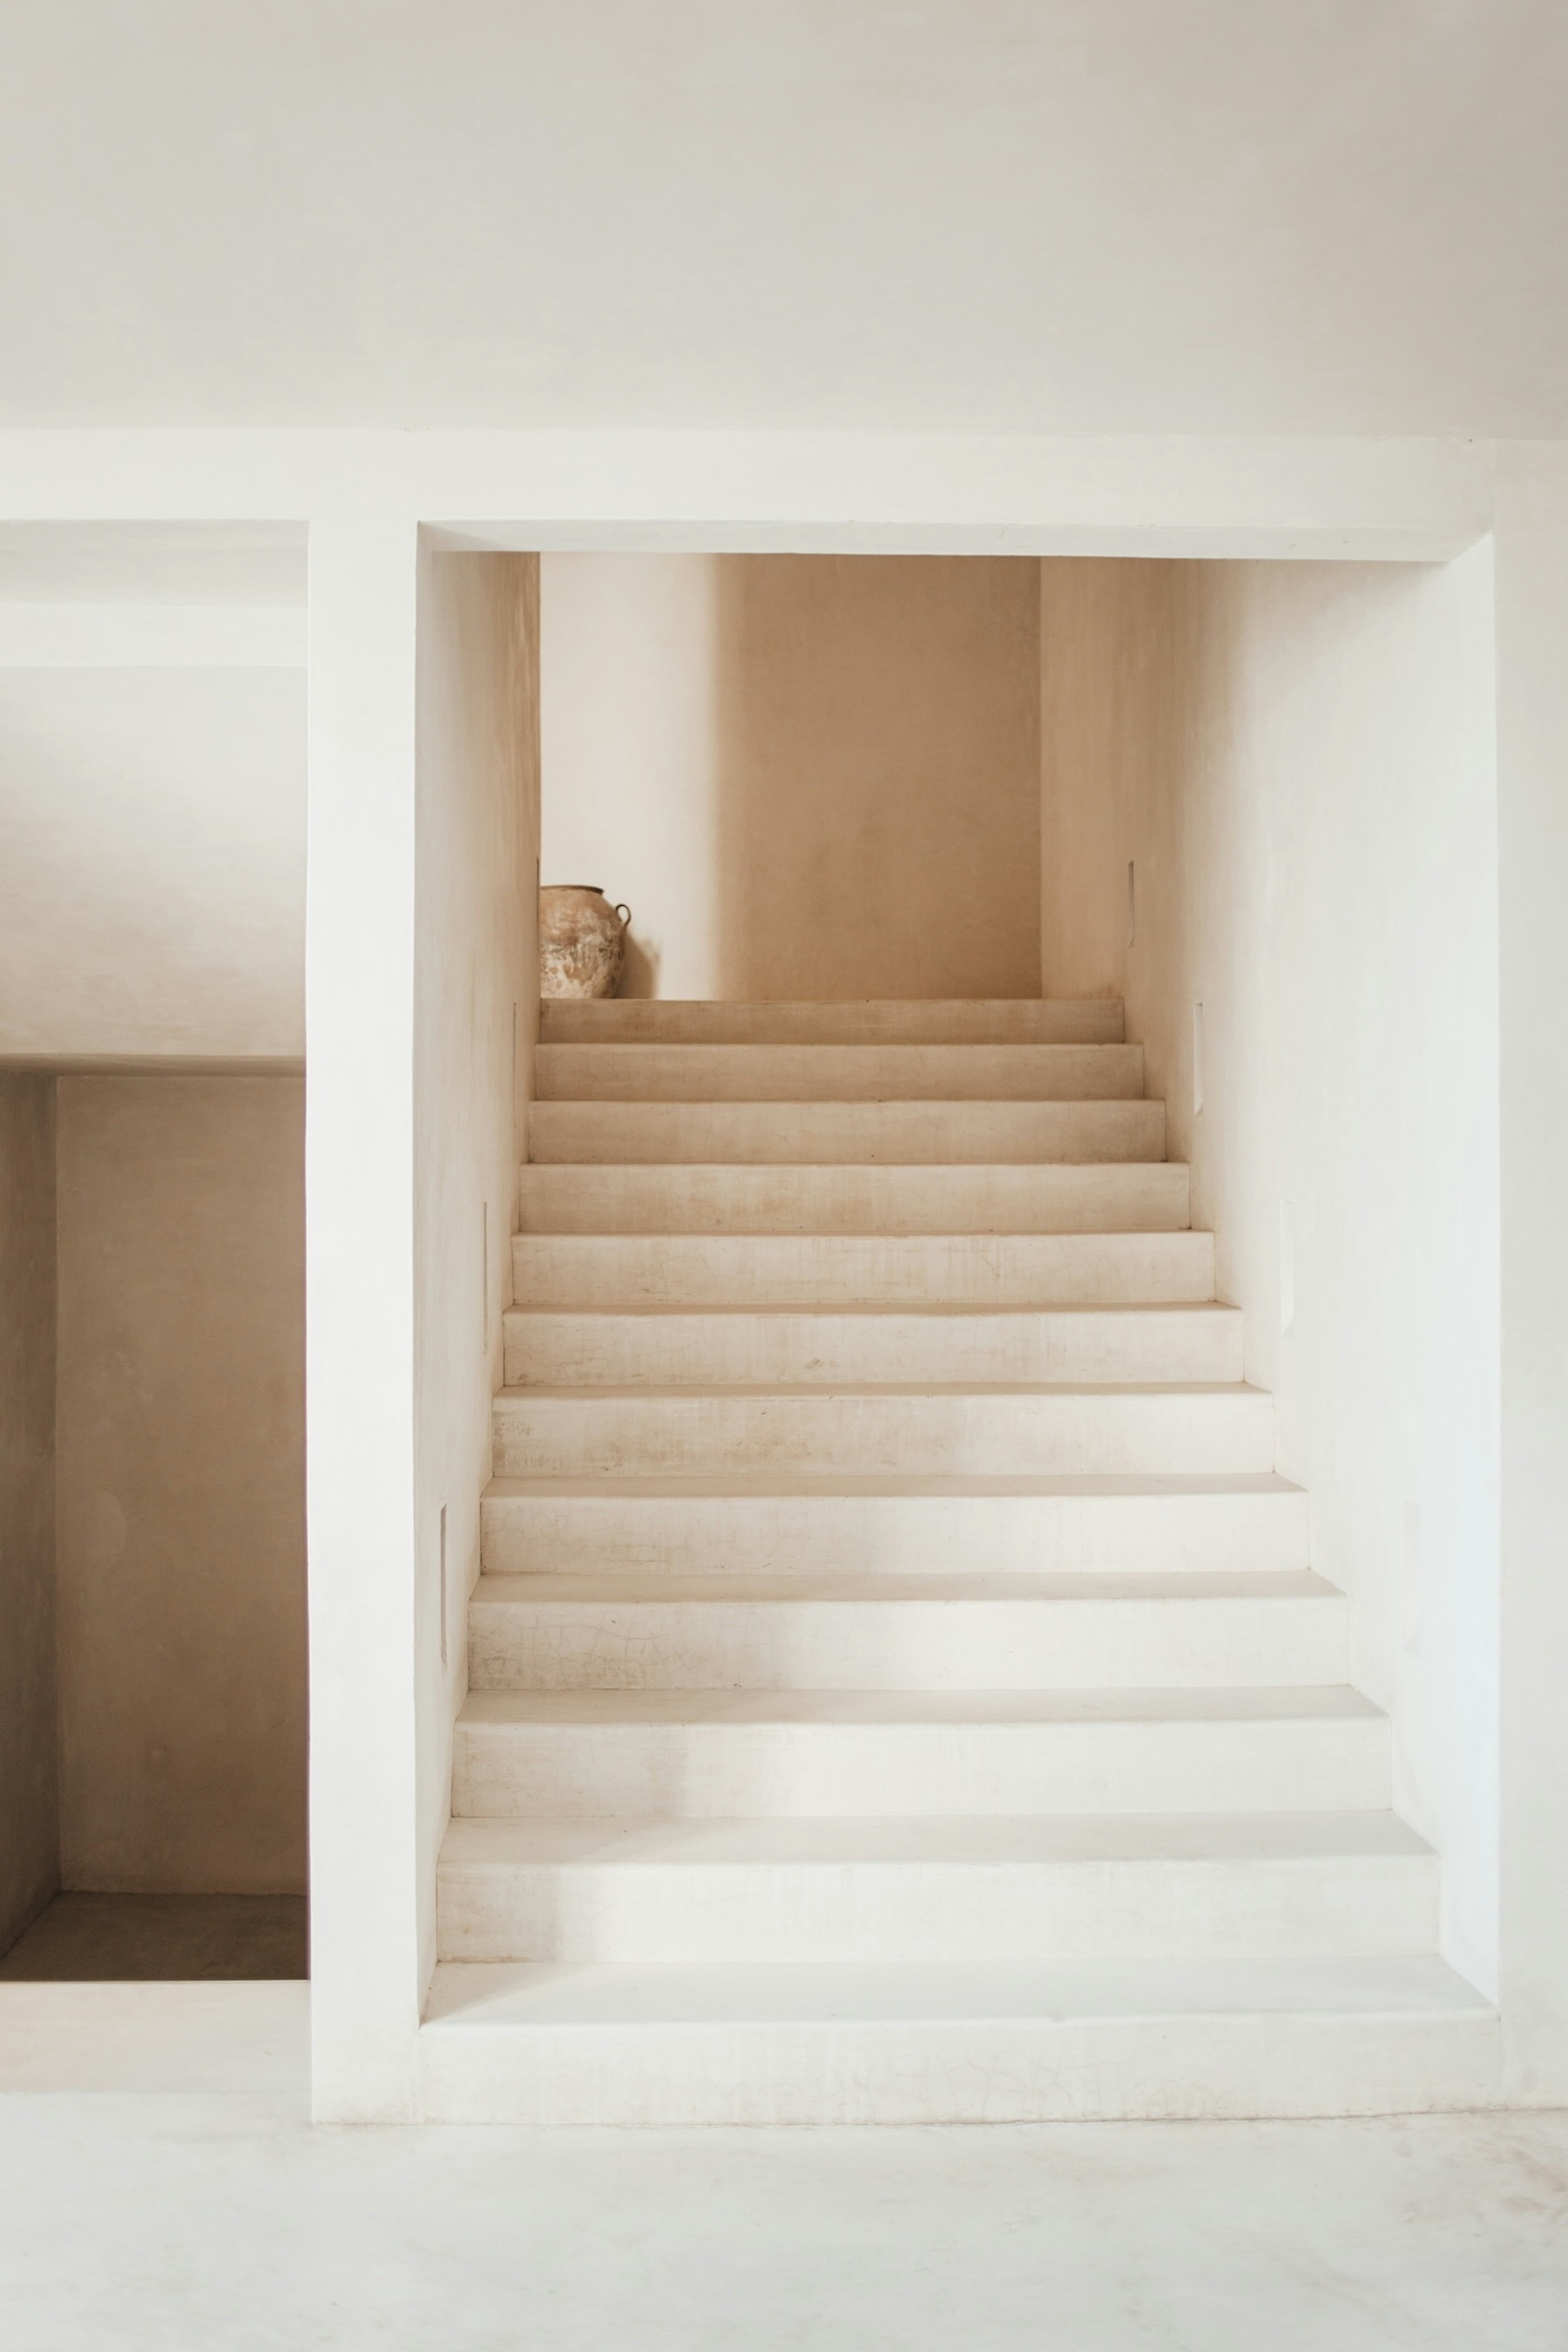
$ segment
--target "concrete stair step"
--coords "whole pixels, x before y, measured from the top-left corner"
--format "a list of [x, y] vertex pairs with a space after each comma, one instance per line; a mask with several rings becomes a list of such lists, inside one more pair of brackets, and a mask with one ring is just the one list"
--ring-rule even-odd
[[1438, 1860], [1392, 1812], [1392, 1727], [1348, 1682], [1348, 1602], [1310, 1572], [1306, 1496], [1274, 1475], [1273, 1400], [1244, 1385], [1240, 1315], [1215, 1302], [1213, 1237], [1190, 1232], [1189, 1171], [1165, 1161], [1165, 1119], [1114, 1003], [800, 1006], [559, 1003], [544, 1009], [493, 1452], [438, 1886], [438, 1963], [419, 2043], [419, 2102], [432, 2118], [609, 2123], [962, 2121], [1091, 2114], [1305, 2114], [1485, 2104], [1500, 2076], [1496, 2016], [1437, 1959]]
[[1124, 1035], [1122, 1003], [1118, 998], [1085, 1000], [950, 1000], [761, 1003], [668, 1000], [545, 1000], [541, 1006], [540, 1036], [543, 1044], [878, 1045], [1121, 1043]]
[[1390, 1812], [1310, 1815], [775, 1820], [705, 1822], [460, 1820], [449, 1824], [438, 1864], [437, 1950], [442, 1960], [604, 1963], [986, 1963], [1054, 1960], [1354, 1957], [1429, 1951], [1437, 1934], [1437, 1858], [1414, 1831]]
[[528, 1111], [529, 1160], [534, 1163], [931, 1164], [1158, 1162], [1166, 1157], [1164, 1103], [1139, 1099], [1104, 1101], [879, 1102], [537, 1102]]
[[1064, 1163], [887, 1166], [670, 1164], [524, 1165], [520, 1173], [520, 1220], [524, 1233], [590, 1234], [825, 1234], [1156, 1233], [1180, 1230], [1189, 1223], [1189, 1172], [1184, 1164], [1160, 1161], [1076, 1166]]
[[969, 1475], [1267, 1471], [1274, 1466], [1274, 1407], [1268, 1393], [1239, 1384], [1123, 1387], [639, 1388], [507, 1389], [495, 1399], [493, 1463], [496, 1475], [602, 1477], [700, 1471], [755, 1473], [770, 1466], [813, 1473]]
[[866, 1305], [973, 1307], [1203, 1303], [1215, 1297], [1214, 1235], [1181, 1231], [1079, 1234], [950, 1233], [914, 1234], [521, 1234], [513, 1240], [513, 1295], [527, 1305], [552, 1307]]
[[540, 1101], [761, 1101], [1064, 1100], [1141, 1097], [1144, 1091], [1142, 1046], [1124, 1044], [799, 1045], [595, 1044], [539, 1045], [536, 1060], [536, 1092]]
[[990, 2123], [1087, 2119], [1348, 2116], [1487, 2107], [1500, 2093], [1500, 2043], [1497, 2012], [1435, 1955], [1362, 1958], [841, 1965], [443, 1963], [436, 1970], [417, 2047], [419, 2110], [428, 2121], [605, 2125]]
[[1285, 1573], [1306, 1569], [1310, 1555], [1308, 1496], [1272, 1473], [1208, 1476], [958, 1479], [682, 1478], [581, 1481], [533, 1478], [493, 1480], [481, 1505], [481, 1557], [488, 1571], [666, 1575], [716, 1573], [901, 1575], [933, 1572], [1256, 1570]]
[[1382, 1811], [1391, 1803], [1390, 1724], [1367, 1700], [1343, 1685], [1309, 1688], [1126, 1691], [643, 1691], [470, 1692], [457, 1720], [451, 1811], [459, 1816], [704, 1818], [1078, 1812]]
[[1211, 1304], [1109, 1308], [837, 1308], [809, 1312], [782, 1308], [561, 1310], [519, 1306], [505, 1314], [505, 1378], [512, 1385], [738, 1383], [747, 1385], [910, 1382], [1237, 1382], [1244, 1376], [1243, 1322], [1239, 1309]]
[[468, 1612], [471, 1690], [814, 1689], [1037, 1689], [1333, 1684], [1349, 1672], [1346, 1599], [1311, 1573], [1060, 1575], [989, 1573], [977, 1570], [901, 1577], [735, 1576], [481, 1575]]

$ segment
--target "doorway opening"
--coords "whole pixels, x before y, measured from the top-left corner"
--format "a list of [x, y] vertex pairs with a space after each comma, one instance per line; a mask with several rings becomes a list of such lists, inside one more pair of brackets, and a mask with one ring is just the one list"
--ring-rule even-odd
[[0, 1984], [284, 1978], [307, 1974], [303, 1320], [304, 532], [290, 525], [11, 525], [0, 536], [0, 798], [10, 851], [0, 975]]

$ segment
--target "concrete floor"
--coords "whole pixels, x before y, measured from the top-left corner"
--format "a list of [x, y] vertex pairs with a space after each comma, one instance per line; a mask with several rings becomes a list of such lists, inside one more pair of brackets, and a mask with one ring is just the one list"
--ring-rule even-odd
[[307, 1905], [304, 1897], [194, 1895], [136, 1895], [67, 1892], [57, 1895], [44, 1912], [0, 1959], [0, 1982], [302, 1979], [307, 1974]]
[[[207, 1985], [176, 1988], [12, 1986], [0, 1989], [0, 2082], [60, 2085], [0, 2093], [0, 2307], [9, 2352], [1562, 2352], [1568, 2340], [1568, 2116], [1460, 2116], [1342, 2124], [1109, 2125], [926, 2130], [542, 2134], [511, 2129], [311, 2130], [304, 2119], [304, 1988]], [[159, 2089], [158, 2016], [228, 2032], [227, 2094]]]

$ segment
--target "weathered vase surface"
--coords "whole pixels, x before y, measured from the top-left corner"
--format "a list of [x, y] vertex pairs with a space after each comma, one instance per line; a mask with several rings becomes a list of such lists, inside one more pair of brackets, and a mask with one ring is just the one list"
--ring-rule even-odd
[[541, 993], [544, 998], [601, 998], [612, 995], [621, 977], [625, 960], [625, 934], [630, 921], [630, 909], [610, 905], [597, 886], [546, 886], [540, 892]]

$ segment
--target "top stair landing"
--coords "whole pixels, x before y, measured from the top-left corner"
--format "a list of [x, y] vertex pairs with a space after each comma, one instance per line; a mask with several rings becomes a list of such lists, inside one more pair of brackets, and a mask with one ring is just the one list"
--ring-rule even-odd
[[1123, 1006], [1119, 999], [1087, 1000], [912, 1000], [815, 1003], [687, 1002], [672, 1000], [547, 1000], [541, 1006], [540, 1043], [546, 1045], [598, 1044], [729, 1045], [1118, 1045], [1124, 1039]]

